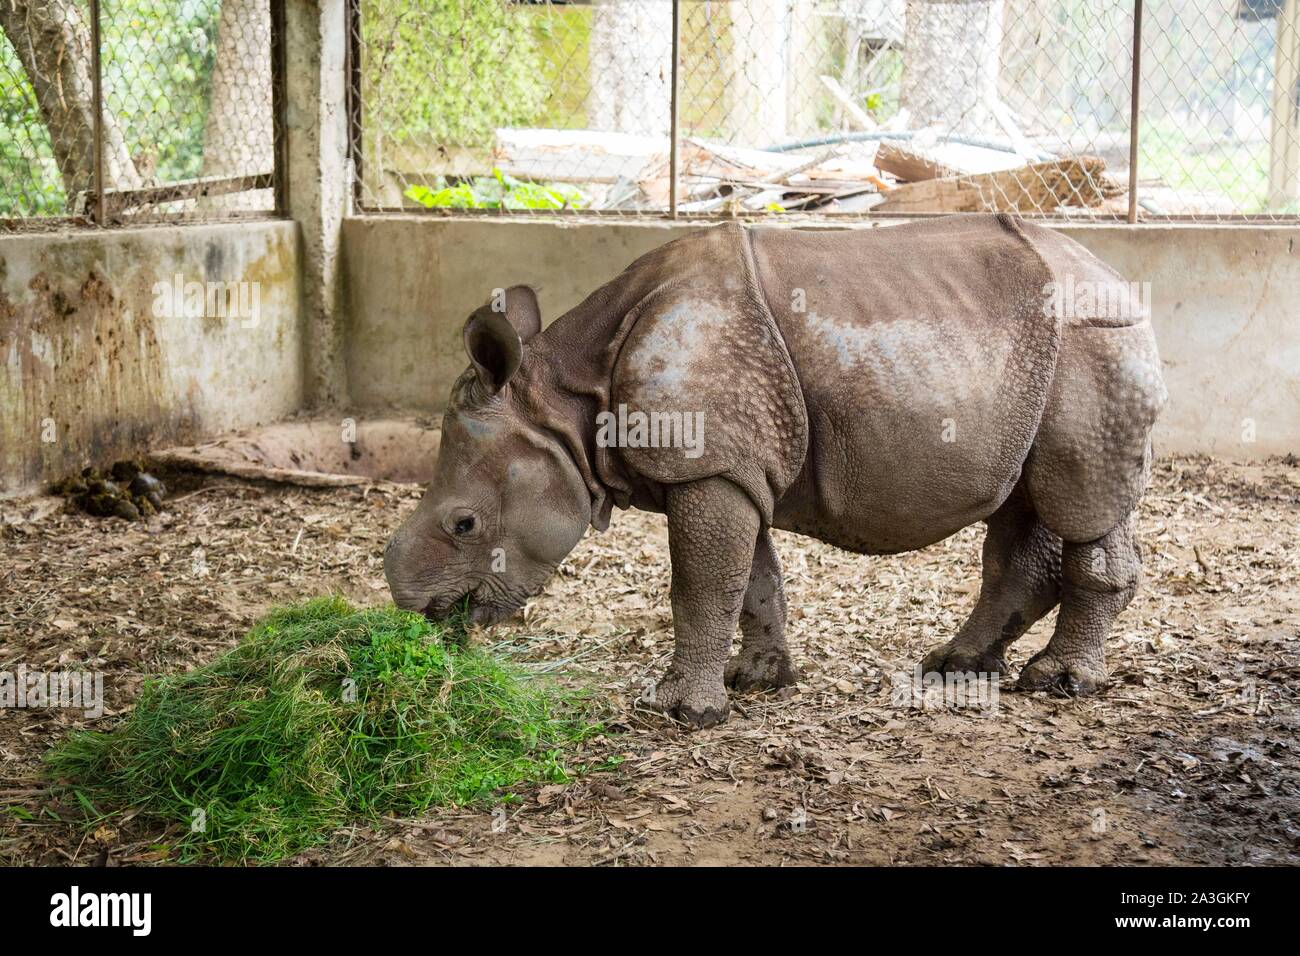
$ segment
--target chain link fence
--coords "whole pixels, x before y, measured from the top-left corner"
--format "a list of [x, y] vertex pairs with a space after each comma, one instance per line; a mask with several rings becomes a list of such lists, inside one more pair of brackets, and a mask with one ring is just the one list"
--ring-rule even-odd
[[[918, 215], [990, 210], [1075, 219], [1294, 219], [1300, 182], [1300, 0], [897, 0], [544, 0], [356, 0], [353, 43], [356, 198], [366, 210], [664, 216]], [[1134, 63], [1135, 12], [1142, 9], [1138, 64]]]
[[[1295, 220], [1300, 199], [1300, 0], [854, 0], [349, 0], [355, 193], [360, 209], [656, 217], [890, 216], [988, 210], [1084, 219]], [[281, 8], [274, 0], [0, 0], [0, 221], [121, 223], [266, 215], [275, 211]], [[1133, 109], [1135, 14], [1142, 9], [1137, 110]]]
[[1300, 191], [1300, 3], [1295, 0], [1147, 0], [1144, 17], [1138, 164], [1138, 195], [1145, 214], [1166, 217], [1295, 219]]
[[280, 137], [277, 120], [279, 5], [271, 0], [0, 0], [0, 222], [25, 227], [76, 222], [110, 225], [179, 220], [214, 220], [276, 213], [275, 156]]

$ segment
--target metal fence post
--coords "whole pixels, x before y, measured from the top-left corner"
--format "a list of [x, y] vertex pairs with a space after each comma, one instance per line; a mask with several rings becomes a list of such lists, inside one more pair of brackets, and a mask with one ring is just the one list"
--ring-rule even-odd
[[670, 178], [669, 211], [671, 219], [678, 219], [679, 107], [680, 63], [680, 0], [672, 0], [672, 34], [671, 101], [669, 174]]
[[1129, 196], [1127, 221], [1131, 224], [1137, 223], [1139, 210], [1137, 197], [1140, 106], [1142, 28], [1143, 12], [1143, 0], [1135, 0], [1134, 9], [1134, 21], [1131, 90]]
[[362, 126], [362, 25], [360, 0], [347, 0], [348, 34], [345, 56], [348, 75], [347, 103], [348, 117], [348, 151], [352, 184], [349, 200], [354, 209], [364, 208], [364, 182]]
[[103, 153], [103, 111], [104, 107], [102, 84], [100, 0], [90, 0], [89, 6], [91, 41], [92, 97], [93, 115], [92, 119], [93, 163], [94, 222], [100, 226], [105, 225], [105, 211]]
[[275, 213], [281, 216], [286, 215], [289, 207], [287, 170], [288, 162], [286, 75], [284, 3], [280, 0], [271, 0], [271, 35], [273, 132], [275, 139], [273, 150], [273, 189]]

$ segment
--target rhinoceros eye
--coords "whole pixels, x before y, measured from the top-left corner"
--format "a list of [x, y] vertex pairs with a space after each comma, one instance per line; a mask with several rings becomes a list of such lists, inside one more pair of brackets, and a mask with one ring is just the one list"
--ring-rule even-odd
[[454, 532], [458, 535], [466, 535], [470, 533], [474, 530], [476, 522], [474, 516], [463, 516], [454, 524]]

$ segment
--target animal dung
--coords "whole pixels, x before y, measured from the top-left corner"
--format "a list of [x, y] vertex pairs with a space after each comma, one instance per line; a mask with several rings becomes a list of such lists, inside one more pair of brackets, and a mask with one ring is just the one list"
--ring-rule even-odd
[[63, 479], [52, 484], [50, 493], [66, 498], [81, 510], [93, 516], [102, 518], [115, 517], [130, 521], [147, 518], [163, 510], [167, 489], [163, 482], [143, 469], [143, 465], [133, 461], [120, 461], [113, 464], [106, 475], [91, 467], [84, 468], [80, 475]]

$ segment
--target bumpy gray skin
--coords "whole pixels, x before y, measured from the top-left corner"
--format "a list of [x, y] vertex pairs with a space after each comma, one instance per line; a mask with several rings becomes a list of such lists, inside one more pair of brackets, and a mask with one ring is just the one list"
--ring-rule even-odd
[[[1005, 672], [1005, 648], [1059, 603], [1056, 631], [1020, 674], [1020, 687], [1088, 695], [1106, 685], [1103, 640], [1137, 588], [1140, 568], [1132, 521], [1150, 466], [1149, 431], [1166, 397], [1150, 322], [1135, 308], [1118, 315], [1064, 315], [1044, 306], [1053, 284], [1127, 289], [1119, 275], [1060, 234], [1002, 216], [971, 216], [864, 231], [823, 233], [720, 226], [671, 243], [643, 257], [543, 332], [532, 290], [519, 286], [469, 318], [464, 335], [472, 366], [454, 387], [434, 479], [418, 510], [390, 540], [384, 566], [397, 604], [438, 617], [467, 594], [476, 619], [489, 624], [523, 606], [591, 525], [603, 530], [615, 505], [667, 513], [676, 653], [648, 700], [693, 728], [718, 723], [728, 712], [727, 690], [787, 685], [799, 676], [785, 643], [786, 601], [770, 528], [794, 531], [864, 554], [892, 553], [925, 547], [975, 522], [987, 522], [981, 595], [957, 636], [925, 657], [925, 670]], [[599, 447], [596, 416], [622, 405], [630, 411], [704, 413], [704, 450], [695, 458], [674, 447]], [[742, 639], [739, 655], [728, 660], [738, 623]]]

